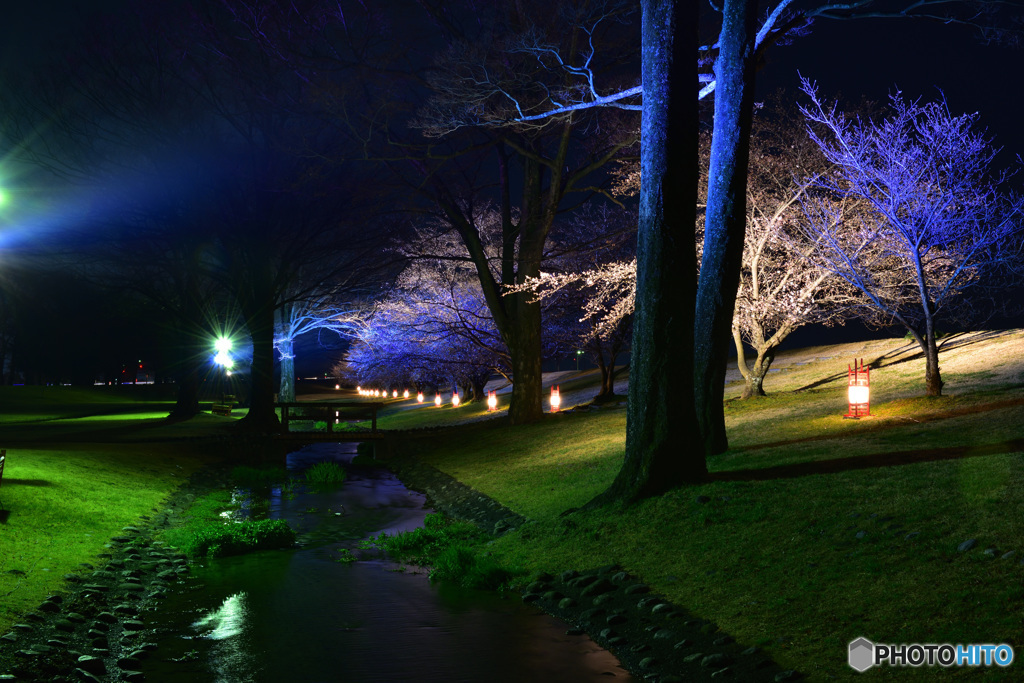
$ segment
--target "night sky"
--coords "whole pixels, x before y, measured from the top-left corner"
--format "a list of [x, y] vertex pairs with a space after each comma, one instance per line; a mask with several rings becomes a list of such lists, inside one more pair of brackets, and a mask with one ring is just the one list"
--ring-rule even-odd
[[[863, 97], [880, 102], [898, 87], [910, 98], [935, 99], [943, 92], [953, 113], [980, 111], [982, 123], [1003, 150], [999, 162], [1010, 166], [1024, 150], [1024, 131], [1021, 126], [1021, 76], [1024, 72], [1024, 50], [982, 44], [971, 29], [923, 21], [877, 20], [818, 21], [809, 36], [794, 39], [792, 45], [773, 47], [759, 76], [759, 92], [763, 97], [781, 88], [800, 103], [806, 98], [798, 91], [799, 73], [817, 82], [823, 95], [829, 98], [839, 95], [853, 104]], [[130, 0], [90, 0], [86, 2], [45, 1], [5, 7], [0, 30], [0, 67], [4, 72], [31, 69], [82, 26], [85, 16], [126, 6]], [[298, 374], [322, 373], [339, 351], [324, 352], [313, 335], [298, 342]], [[834, 340], [843, 335], [864, 334], [859, 324], [831, 332], [809, 329], [797, 333], [786, 346]], [[16, 228], [15, 219], [33, 203], [26, 201], [19, 206], [11, 201], [0, 216], [0, 245], [4, 234]], [[15, 184], [22, 170], [6, 162], [0, 169], [0, 186]], [[1013, 181], [1019, 188], [1022, 178]]]

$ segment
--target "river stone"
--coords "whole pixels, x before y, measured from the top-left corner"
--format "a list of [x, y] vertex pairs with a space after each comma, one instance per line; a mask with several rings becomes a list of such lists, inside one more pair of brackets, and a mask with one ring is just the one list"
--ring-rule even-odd
[[719, 678], [724, 678], [733, 676], [733, 670], [727, 666], [714, 672], [710, 675], [712, 679]]
[[118, 658], [117, 662], [117, 666], [122, 670], [127, 669], [131, 669], [139, 665], [139, 660], [133, 657], [129, 656]]
[[146, 658], [149, 653], [146, 649], [139, 648], [134, 650], [130, 652], [128, 656], [136, 660], [140, 660]]
[[131, 615], [138, 614], [139, 610], [135, 607], [131, 605], [125, 604], [120, 604], [115, 606], [113, 610], [115, 614], [126, 614]]
[[657, 660], [653, 657], [646, 657], [640, 660], [639, 665], [641, 669], [648, 669], [653, 668], [658, 664]]
[[536, 593], [526, 593], [522, 595], [522, 601], [526, 603], [534, 602], [540, 599], [542, 597]]
[[598, 580], [598, 576], [594, 575], [583, 575], [567, 582], [569, 585], [579, 587], [586, 587], [592, 584]]
[[1000, 559], [1007, 560], [1005, 559], [1010, 559], [1015, 555], [1015, 551], [1011, 550], [1003, 554]]
[[719, 667], [725, 665], [728, 661], [725, 655], [721, 653], [714, 653], [708, 655], [701, 659], [701, 666], [706, 668], [715, 667]]
[[660, 614], [673, 610], [671, 603], [660, 602], [651, 608], [651, 614]]
[[619, 634], [613, 629], [609, 628], [605, 628], [600, 631], [600, 637], [606, 639], [613, 637]]
[[79, 583], [83, 580], [79, 575], [75, 574], [69, 574], [63, 574], [63, 579], [69, 582], [74, 583]]
[[60, 611], [60, 606], [56, 603], [47, 601], [40, 604], [37, 609], [42, 612], [51, 613], [56, 613]]
[[117, 621], [117, 617], [113, 614], [109, 612], [101, 612], [96, 615], [96, 620], [108, 624], [113, 623]]
[[31, 611], [23, 615], [26, 620], [34, 622], [42, 622], [46, 620], [45, 616], [39, 612]]
[[558, 607], [563, 610], [567, 609], [576, 605], [576, 601], [570, 597], [565, 597], [558, 602]]
[[759, 653], [759, 648], [753, 646], [744, 650], [740, 654], [744, 656], [748, 656]]
[[548, 601], [555, 602], [560, 601], [565, 595], [557, 591], [552, 590], [544, 593], [543, 595], [543, 599]]
[[136, 620], [127, 620], [122, 623], [123, 628], [128, 631], [136, 631], [141, 630], [146, 627], [143, 622]]
[[689, 640], [684, 638], [676, 643], [673, 647], [674, 649], [679, 650], [685, 649], [687, 647], [691, 644]]
[[640, 600], [637, 604], [637, 608], [641, 610], [646, 610], [648, 606], [656, 602], [658, 602], [658, 598], [652, 596], [648, 596]]
[[730, 636], [726, 635], [726, 636], [721, 637], [714, 640], [713, 643], [716, 646], [723, 646], [734, 642], [734, 638]]
[[34, 627], [28, 624], [20, 623], [12, 624], [12, 628], [19, 631], [28, 632], [34, 631]]
[[102, 675], [106, 675], [106, 667], [102, 659], [91, 655], [81, 655], [77, 661], [78, 667], [93, 674]]
[[594, 606], [598, 606], [603, 605], [611, 601], [614, 597], [613, 593], [610, 592], [600, 595], [593, 599], [592, 603]]
[[916, 538], [920, 535], [920, 532], [911, 532], [907, 534], [904, 536], [904, 540], [912, 540]]
[[0, 640], [11, 642], [17, 642], [17, 634], [12, 631], [8, 632], [2, 636], [0, 636]]
[[109, 586], [98, 584], [85, 584], [82, 588], [87, 591], [100, 592], [105, 592], [109, 590]]
[[118, 588], [119, 591], [134, 592], [140, 592], [144, 590], [144, 588], [141, 584], [137, 583], [130, 583], [126, 582], [119, 585]]
[[81, 681], [92, 682], [100, 683], [100, 679], [95, 675], [85, 670], [77, 667], [74, 671], [74, 674], [77, 679]]
[[977, 543], [977, 539], [968, 539], [961, 543], [957, 548], [958, 552], [965, 552], [970, 550], [974, 548]]
[[615, 625], [625, 623], [627, 619], [624, 615], [620, 614], [610, 614], [606, 619], [606, 623], [610, 625]]
[[53, 623], [54, 628], [58, 630], [66, 632], [70, 632], [74, 630], [75, 626], [72, 622], [66, 619], [56, 619]]
[[650, 589], [647, 585], [641, 584], [635, 584], [630, 586], [629, 586], [624, 589], [625, 594], [630, 596], [648, 593]]
[[617, 588], [610, 581], [602, 578], [590, 584], [590, 585], [583, 589], [582, 594], [585, 597], [596, 596], [613, 591]]
[[122, 680], [132, 682], [140, 682], [145, 680], [145, 674], [140, 671], [125, 670], [121, 672], [121, 676]]
[[683, 657], [683, 661], [688, 663], [693, 662], [706, 656], [704, 653], [694, 653]]
[[676, 636], [676, 633], [669, 629], [660, 629], [655, 631], [652, 638], [659, 639], [670, 639]]
[[567, 570], [560, 573], [560, 578], [562, 582], [567, 582], [570, 580], [579, 576], [578, 572], [574, 570]]
[[614, 574], [611, 578], [611, 580], [620, 583], [626, 581], [629, 577], [627, 573], [623, 571], [621, 571]]

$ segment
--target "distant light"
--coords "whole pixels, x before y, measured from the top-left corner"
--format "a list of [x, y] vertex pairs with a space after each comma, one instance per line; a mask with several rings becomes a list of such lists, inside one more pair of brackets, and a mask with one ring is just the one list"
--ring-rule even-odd
[[452, 403], [453, 407], [458, 407], [460, 404], [460, 397], [457, 391], [453, 391], [452, 399]]
[[234, 361], [226, 350], [221, 350], [214, 356], [214, 362], [229, 370], [233, 367]]
[[440, 394], [438, 393], [437, 393], [434, 400], [435, 406], [440, 407], [442, 403], [442, 399]]
[[335, 390], [340, 390], [340, 384], [336, 384], [335, 386]]
[[418, 392], [417, 395], [417, 402], [419, 403], [423, 403], [424, 401], [424, 396], [423, 392]]
[[408, 389], [405, 389], [403, 393], [403, 397], [404, 399], [408, 399], [410, 395], [410, 393]]
[[398, 392], [396, 388], [392, 393], [392, 398], [397, 398], [398, 394]]
[[225, 353], [231, 350], [233, 343], [230, 339], [223, 337], [219, 337], [215, 342], [214, 346], [216, 351], [220, 353]]

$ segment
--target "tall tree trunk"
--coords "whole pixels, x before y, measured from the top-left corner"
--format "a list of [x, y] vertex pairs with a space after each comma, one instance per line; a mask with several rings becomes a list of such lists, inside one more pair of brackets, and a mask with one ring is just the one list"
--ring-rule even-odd
[[697, 49], [698, 8], [696, 0], [642, 0], [642, 79], [644, 90], [642, 121], [640, 215], [638, 228], [636, 297], [624, 464], [610, 487], [589, 505], [615, 501], [630, 502], [665, 491], [681, 483], [699, 481], [707, 475], [704, 449], [691, 447], [699, 430], [694, 407], [693, 377], [693, 322], [696, 262], [692, 234], [698, 182], [698, 115], [693, 64]]
[[507, 338], [511, 364], [513, 385], [509, 408], [509, 419], [512, 424], [524, 424], [536, 421], [543, 415], [541, 359], [542, 355], [541, 332], [541, 320], [539, 303], [527, 303], [522, 295], [514, 295], [520, 300], [513, 303], [514, 311], [510, 321], [512, 328]]
[[695, 398], [705, 454], [710, 456], [728, 449], [723, 410], [725, 369], [728, 359], [727, 353], [739, 280], [745, 230], [747, 172], [754, 89], [754, 47], [757, 0], [725, 0], [715, 73], [716, 79], [713, 133], [710, 157], [708, 195], [705, 224], [705, 238], [697, 296], [695, 326]]
[[926, 371], [925, 375], [926, 383], [926, 396], [941, 396], [944, 383], [941, 378], [938, 359], [937, 341], [933, 327], [929, 322], [927, 329], [923, 349], [926, 362]]
[[193, 363], [179, 378], [176, 402], [168, 417], [175, 420], [188, 419], [199, 413], [199, 370]]
[[[273, 374], [274, 360], [275, 299], [272, 284], [270, 257], [263, 255], [263, 262], [249, 268], [245, 275], [247, 285], [238, 293], [242, 309], [253, 345], [253, 355], [250, 371], [249, 412], [238, 424], [238, 428], [252, 432], [267, 433], [280, 431], [281, 426], [273, 402], [274, 388]], [[259, 255], [250, 254], [250, 258], [259, 259]]]
[[295, 374], [294, 359], [293, 340], [278, 336], [277, 352], [280, 357], [280, 376], [278, 396], [279, 402], [295, 402]]

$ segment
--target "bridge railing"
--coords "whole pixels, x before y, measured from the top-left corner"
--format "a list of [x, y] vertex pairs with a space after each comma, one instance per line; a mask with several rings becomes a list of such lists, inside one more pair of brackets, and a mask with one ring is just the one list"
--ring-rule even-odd
[[377, 413], [386, 404], [378, 402], [364, 402], [345, 401], [341, 402], [291, 402], [274, 404], [281, 410], [281, 421], [285, 432], [290, 432], [289, 426], [290, 422], [311, 420], [315, 422], [322, 421], [326, 422], [328, 432], [334, 432], [333, 428], [342, 418], [343, 411], [346, 419], [352, 419], [353, 415], [357, 418], [367, 419], [371, 421], [371, 434], [377, 434]]

